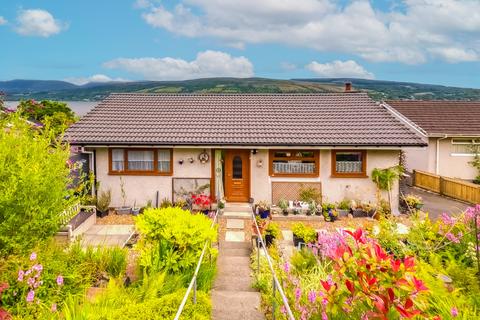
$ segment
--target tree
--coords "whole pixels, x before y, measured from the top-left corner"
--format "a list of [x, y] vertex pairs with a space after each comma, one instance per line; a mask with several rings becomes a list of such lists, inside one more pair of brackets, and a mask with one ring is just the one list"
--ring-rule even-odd
[[377, 196], [378, 206], [379, 208], [382, 201], [380, 191], [387, 191], [390, 210], [391, 212], [391, 192], [394, 182], [400, 179], [400, 177], [403, 172], [403, 167], [399, 165], [383, 169], [375, 168], [372, 172], [371, 176], [373, 181], [377, 186]]
[[37, 244], [49, 238], [56, 233], [60, 225], [60, 214], [68, 204], [68, 195], [67, 186], [71, 183], [70, 172], [67, 162], [69, 155], [69, 147], [55, 139], [51, 130], [47, 125], [42, 131], [15, 113], [6, 115], [0, 119], [0, 257], [14, 253], [21, 253], [27, 251]]

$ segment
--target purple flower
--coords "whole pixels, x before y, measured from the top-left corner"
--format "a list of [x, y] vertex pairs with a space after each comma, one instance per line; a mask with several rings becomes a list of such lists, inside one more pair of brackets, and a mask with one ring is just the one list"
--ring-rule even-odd
[[456, 220], [450, 216], [446, 213], [442, 213], [441, 218], [442, 221], [445, 225], [452, 226], [455, 224]]
[[288, 262], [285, 262], [284, 267], [284, 271], [287, 273], [289, 273], [290, 269], [290, 266]]
[[459, 238], [456, 237], [453, 233], [449, 232], [445, 234], [445, 237], [450, 241], [454, 243], [458, 243], [460, 242]]
[[308, 299], [310, 303], [314, 303], [316, 299], [316, 292], [313, 290], [311, 290], [308, 294]]
[[24, 277], [25, 272], [23, 270], [19, 270], [18, 272], [18, 276], [17, 281], [22, 282]]
[[322, 314], [322, 320], [328, 320], [328, 317], [325, 311], [323, 311]]
[[59, 284], [59, 286], [63, 285], [64, 281], [64, 278], [60, 275], [58, 275], [56, 281], [58, 286]]
[[35, 293], [33, 290], [30, 290], [27, 295], [26, 300], [26, 301], [30, 303], [31, 302], [33, 302]]
[[457, 317], [458, 315], [458, 309], [456, 307], [452, 307], [451, 309], [451, 313], [452, 317]]
[[35, 264], [32, 268], [32, 269], [38, 271], [36, 272], [41, 272], [43, 270], [43, 266], [40, 264]]
[[297, 301], [300, 299], [301, 295], [301, 289], [297, 287], [296, 289], [295, 287], [295, 297]]
[[30, 259], [31, 261], [36, 260], [37, 256], [38, 255], [34, 252], [32, 252], [31, 256], [30, 254]]
[[29, 286], [33, 286], [35, 282], [35, 278], [30, 277], [27, 279], [27, 283]]

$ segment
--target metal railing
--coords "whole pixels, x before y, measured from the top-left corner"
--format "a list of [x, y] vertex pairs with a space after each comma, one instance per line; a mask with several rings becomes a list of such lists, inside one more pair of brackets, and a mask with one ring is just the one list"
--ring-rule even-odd
[[[252, 217], [255, 224], [257, 235], [257, 275], [260, 271], [260, 245], [264, 252], [265, 256], [272, 274], [273, 282], [272, 280], [273, 294], [273, 298], [277, 290], [280, 294], [289, 320], [295, 320], [287, 299], [280, 283], [278, 279], [274, 270], [272, 262], [267, 250], [260, 231], [255, 217], [255, 214], [252, 209]], [[272, 307], [272, 318], [275, 319], [275, 311], [276, 309], [275, 298], [274, 298]]]
[[[204, 244], [203, 249], [199, 258], [194, 274], [192, 278], [185, 294], [175, 316], [174, 320], [179, 320], [188, 299], [190, 293], [193, 288], [193, 303], [196, 304], [197, 279], [198, 274], [207, 248], [208, 248], [209, 240], [206, 240]], [[215, 225], [219, 213], [219, 209], [217, 208], [210, 227], [211, 229]]]

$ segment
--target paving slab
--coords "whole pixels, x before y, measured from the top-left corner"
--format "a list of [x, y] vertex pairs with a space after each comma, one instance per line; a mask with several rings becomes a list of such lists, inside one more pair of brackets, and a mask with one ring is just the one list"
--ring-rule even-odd
[[290, 230], [282, 230], [281, 233], [282, 231], [283, 240], [286, 241], [293, 241], [293, 232]]
[[245, 240], [245, 232], [243, 231], [226, 231], [225, 236], [225, 241], [238, 242], [244, 242]]
[[230, 217], [245, 217], [249, 218], [253, 215], [249, 212], [243, 211], [224, 211], [223, 216]]
[[117, 246], [122, 247], [128, 240], [134, 231], [134, 225], [93, 225], [84, 233], [81, 241], [83, 247], [92, 246]]
[[227, 221], [226, 225], [227, 229], [244, 229], [245, 223], [244, 225], [244, 220], [240, 219], [227, 219]]
[[213, 319], [218, 320], [260, 320], [264, 319], [264, 316], [260, 310], [260, 294], [257, 292], [212, 290], [212, 301], [220, 301], [223, 303], [213, 303], [212, 307]]

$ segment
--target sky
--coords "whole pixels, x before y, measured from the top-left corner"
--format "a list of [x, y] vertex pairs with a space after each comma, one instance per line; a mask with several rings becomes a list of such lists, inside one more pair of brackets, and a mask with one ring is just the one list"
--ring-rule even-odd
[[301, 78], [346, 77], [439, 84], [464, 87], [480, 88], [480, 0], [225, 0], [188, 0], [170, 1], [148, 0], [0, 0], [0, 80], [24, 79], [65, 80], [79, 85], [90, 81], [173, 80], [228, 76], [233, 77], [263, 77], [281, 79]]

